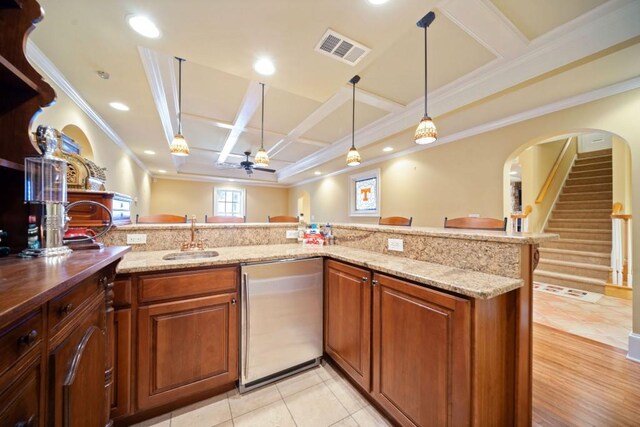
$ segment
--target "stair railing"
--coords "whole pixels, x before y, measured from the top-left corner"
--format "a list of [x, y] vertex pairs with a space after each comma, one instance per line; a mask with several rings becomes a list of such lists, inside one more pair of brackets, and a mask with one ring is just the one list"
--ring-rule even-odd
[[515, 212], [510, 215], [510, 219], [511, 223], [510, 227], [513, 232], [528, 232], [529, 216], [533, 209], [531, 205], [527, 205], [522, 212]]
[[535, 201], [536, 205], [542, 203], [557, 173], [561, 163], [566, 153], [569, 148], [571, 143], [572, 137], [568, 137], [564, 145], [546, 179]]
[[632, 287], [632, 215], [620, 213], [623, 207], [622, 203], [614, 203], [611, 216], [612, 222], [612, 243], [611, 264], [612, 272], [611, 277], [613, 285]]

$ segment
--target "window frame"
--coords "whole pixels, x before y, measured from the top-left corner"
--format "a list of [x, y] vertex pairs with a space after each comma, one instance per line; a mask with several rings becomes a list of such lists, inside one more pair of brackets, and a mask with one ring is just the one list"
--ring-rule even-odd
[[[213, 190], [213, 211], [215, 216], [225, 216], [242, 217], [242, 218], [246, 217], [246, 191], [244, 188], [230, 187], [215, 186]], [[240, 192], [240, 214], [229, 214], [226, 212], [221, 212], [218, 208], [218, 191]]]

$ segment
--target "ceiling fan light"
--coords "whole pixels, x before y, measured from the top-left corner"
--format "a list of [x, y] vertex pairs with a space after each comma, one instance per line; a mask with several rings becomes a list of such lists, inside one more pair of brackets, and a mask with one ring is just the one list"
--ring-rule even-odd
[[189, 148], [187, 143], [183, 135], [177, 133], [174, 137], [170, 145], [170, 154], [177, 156], [189, 156]]
[[255, 157], [254, 158], [254, 163], [259, 166], [264, 167], [270, 166], [269, 165], [269, 159], [268, 155], [266, 151], [263, 147], [260, 147], [256, 153]]
[[356, 166], [360, 164], [361, 162], [361, 157], [359, 153], [355, 147], [351, 147], [347, 155], [346, 163], [347, 161], [347, 166]]
[[435, 124], [429, 116], [424, 116], [420, 122], [416, 130], [415, 135], [415, 143], [420, 145], [424, 145], [432, 143], [437, 140], [437, 130]]

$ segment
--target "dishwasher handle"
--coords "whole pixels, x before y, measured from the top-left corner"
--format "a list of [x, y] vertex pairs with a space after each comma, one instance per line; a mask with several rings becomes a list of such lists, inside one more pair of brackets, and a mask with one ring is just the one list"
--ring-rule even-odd
[[249, 340], [250, 330], [250, 306], [248, 290], [248, 274], [243, 272], [242, 277], [242, 283], [243, 287], [242, 292], [242, 301], [244, 304], [243, 313], [244, 311], [245, 321], [243, 334], [244, 338], [244, 365], [243, 374], [246, 381], [249, 375], [248, 371], [249, 361], [249, 346], [250, 338]]

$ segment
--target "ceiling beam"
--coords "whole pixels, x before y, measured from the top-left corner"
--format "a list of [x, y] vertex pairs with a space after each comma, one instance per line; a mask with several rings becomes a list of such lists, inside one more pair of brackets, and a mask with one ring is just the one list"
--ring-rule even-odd
[[[217, 127], [225, 129], [234, 129], [234, 124], [225, 121], [185, 112], [182, 113], [183, 119], [187, 118], [199, 121]], [[298, 138], [296, 141], [304, 144], [322, 147], [330, 145], [328, 142], [318, 141], [305, 138]], [[280, 138], [284, 138], [288, 135], [274, 131], [264, 130], [265, 135]], [[253, 134], [261, 134], [261, 129], [246, 126], [248, 127], [239, 130]]]
[[438, 4], [438, 9], [453, 22], [477, 41], [499, 58], [511, 58], [516, 56], [525, 49], [529, 41], [489, 0], [446, 0]]
[[[261, 104], [261, 87], [259, 82], [253, 80], [249, 83], [239, 110], [234, 121], [233, 126], [229, 134], [218, 159], [218, 162], [225, 162], [238, 140], [242, 132]], [[266, 94], [270, 86], [265, 85], [264, 89]]]
[[[361, 89], [357, 89], [357, 101], [391, 113], [395, 112], [399, 112], [403, 110], [406, 106], [391, 100], [375, 94], [366, 91]], [[340, 89], [343, 91], [347, 91], [349, 96], [351, 96], [351, 89], [347, 89], [345, 86]]]

